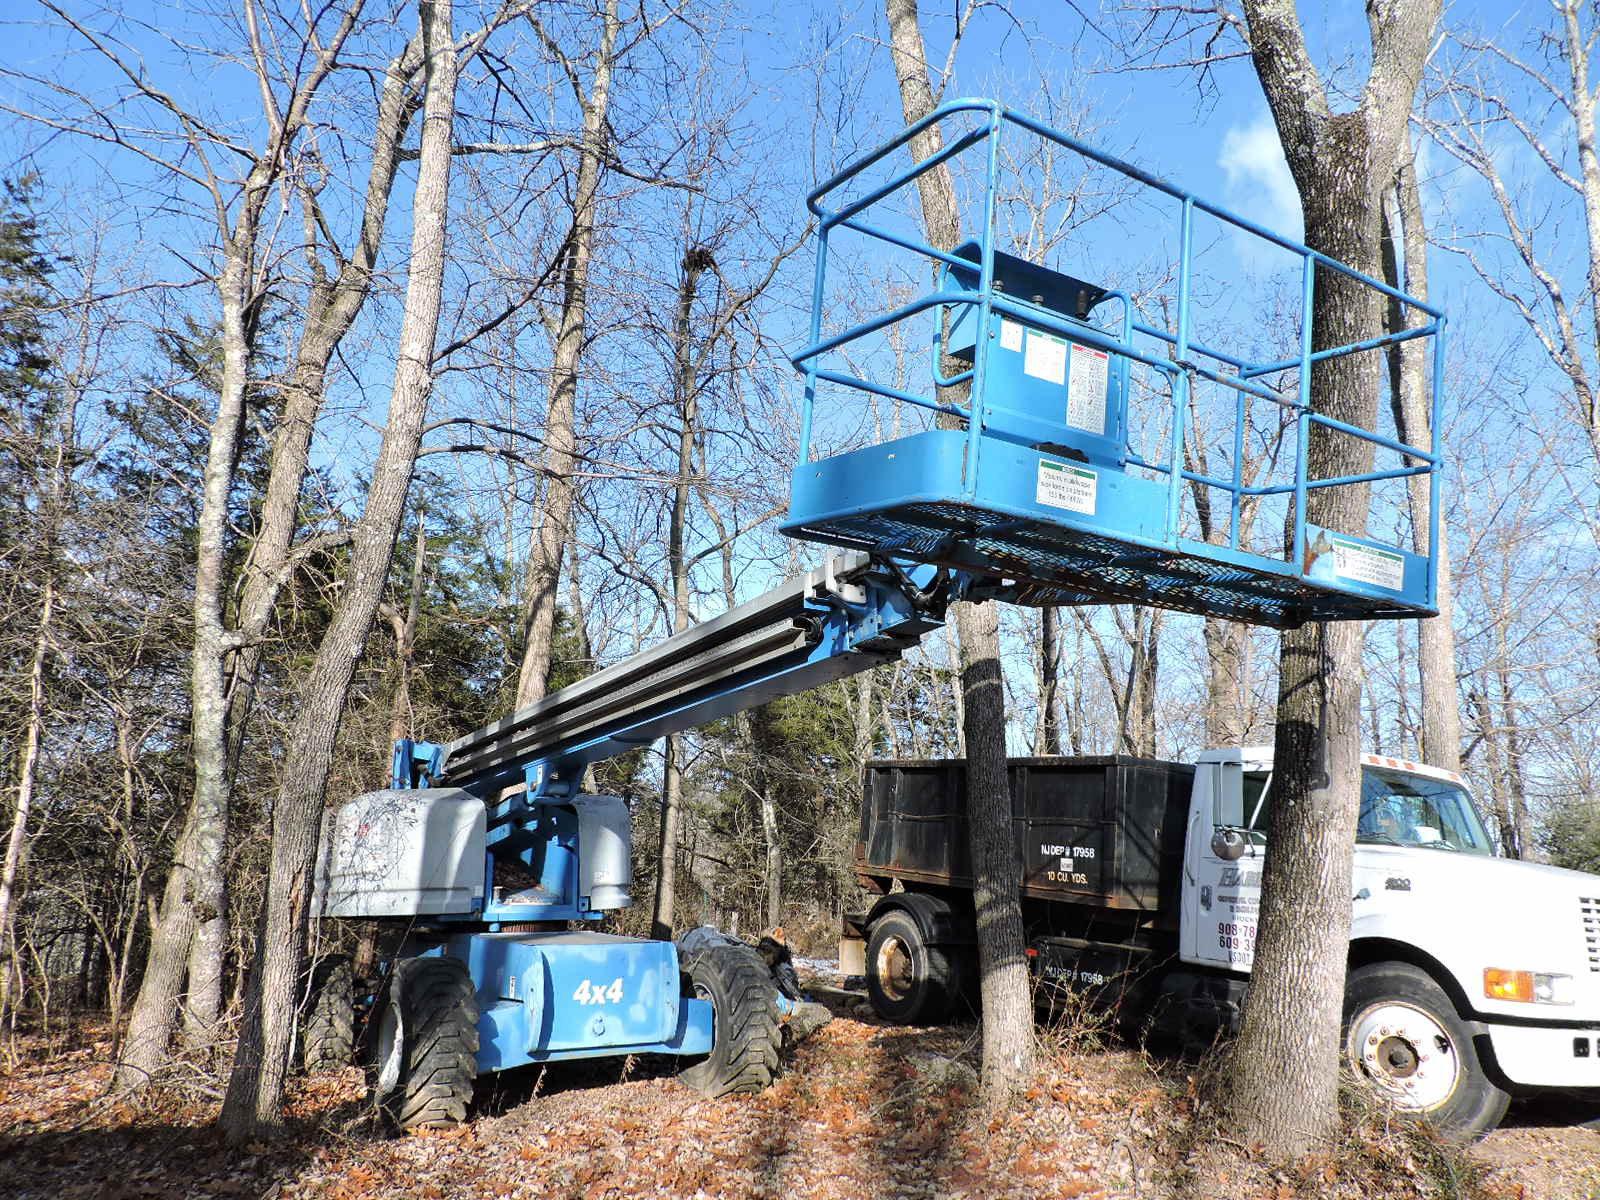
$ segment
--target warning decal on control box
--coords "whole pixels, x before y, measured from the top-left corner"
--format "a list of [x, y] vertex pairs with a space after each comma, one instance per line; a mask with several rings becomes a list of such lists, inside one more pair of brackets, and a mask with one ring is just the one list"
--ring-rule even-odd
[[1093, 470], [1070, 464], [1041, 459], [1038, 465], [1036, 503], [1090, 515], [1096, 512], [1098, 476]]
[[1057, 385], [1065, 383], [1067, 352], [1067, 343], [1065, 339], [1050, 334], [1028, 329], [1026, 333], [1023, 370], [1028, 375]]
[[1070, 351], [1070, 366], [1068, 378], [1068, 400], [1066, 422], [1070, 426], [1100, 435], [1105, 433], [1106, 396], [1108, 372], [1108, 353], [1073, 342]]
[[1335, 559], [1335, 572], [1342, 578], [1377, 586], [1394, 591], [1402, 591], [1404, 583], [1404, 557], [1396, 552], [1382, 550], [1339, 537], [1332, 537]]

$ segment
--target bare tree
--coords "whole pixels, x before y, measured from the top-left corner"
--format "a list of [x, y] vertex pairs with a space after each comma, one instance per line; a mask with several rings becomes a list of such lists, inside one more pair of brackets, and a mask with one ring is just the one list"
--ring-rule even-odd
[[[1006, 758], [1004, 684], [999, 655], [998, 614], [994, 603], [959, 603], [952, 608], [961, 648], [961, 683], [970, 831], [981, 982], [982, 1026], [982, 1088], [989, 1106], [1002, 1107], [1031, 1074], [1034, 1058], [1032, 999], [1020, 905], [1020, 865], [1014, 847]], [[932, 112], [936, 106], [916, 0], [886, 0], [891, 52], [905, 119], [910, 125]], [[959, 244], [961, 232], [953, 182], [945, 163], [918, 176], [923, 222], [929, 245], [949, 253]], [[918, 162], [938, 152], [942, 143], [936, 126], [911, 139], [909, 149]]]
[[[221, 315], [222, 371], [207, 460], [201, 483], [202, 501], [197, 531], [192, 672], [194, 792], [165, 889], [142, 984], [132, 1012], [116, 1083], [123, 1088], [142, 1086], [163, 1062], [195, 932], [219, 918], [221, 867], [227, 835], [226, 691], [225, 661], [238, 642], [225, 623], [227, 518], [244, 425], [251, 356], [263, 292], [260, 240], [264, 213], [306, 123], [311, 106], [359, 19], [360, 2], [325, 14], [327, 29], [304, 29], [302, 50], [307, 64], [280, 108], [258, 56], [263, 96], [271, 117], [267, 141], [260, 150], [249, 148], [182, 107], [110, 41], [49, 1], [44, 6], [93, 49], [136, 99], [154, 111], [171, 134], [129, 139], [102, 122], [91, 99], [81, 96], [74, 121], [44, 111], [21, 114], [43, 124], [122, 145], [163, 168], [169, 177], [197, 187], [212, 207], [220, 249], [220, 266], [214, 279]], [[231, 179], [228, 164], [241, 159], [248, 167], [242, 179]]]
[[593, 64], [586, 85], [575, 62], [534, 18], [545, 47], [558, 60], [571, 84], [582, 115], [582, 129], [569, 226], [562, 263], [562, 294], [558, 311], [548, 323], [552, 349], [543, 439], [546, 447], [540, 517], [529, 552], [523, 648], [516, 689], [517, 709], [542, 698], [546, 690], [562, 564], [573, 529], [574, 488], [573, 473], [577, 459], [576, 414], [579, 372], [585, 349], [589, 306], [589, 280], [602, 187], [608, 162], [609, 109], [614, 71], [624, 47], [617, 0], [603, 0]]
[[[1241, 1031], [1224, 1085], [1234, 1128], [1245, 1142], [1261, 1141], [1276, 1156], [1295, 1157], [1332, 1139], [1337, 1129], [1338, 1046], [1350, 912], [1349, 885], [1359, 795], [1361, 624], [1317, 623], [1282, 635], [1275, 748], [1273, 852], [1266, 860], [1256, 957]], [[1307, 245], [1372, 276], [1380, 269], [1381, 199], [1396, 162], [1440, 8], [1439, 0], [1374, 0], [1367, 6], [1372, 62], [1358, 103], [1337, 113], [1308, 50], [1292, 0], [1242, 0], [1243, 29], [1301, 199]], [[1336, 272], [1321, 271], [1312, 316], [1314, 346], [1338, 346], [1373, 337], [1381, 329], [1380, 293]], [[1376, 421], [1377, 364], [1364, 354], [1325, 359], [1311, 375], [1312, 409], [1367, 429]], [[1324, 527], [1363, 530], [1367, 517], [1365, 488], [1319, 488], [1308, 502], [1308, 519]], [[1329, 478], [1361, 472], [1372, 450], [1349, 439], [1314, 434], [1306, 452], [1311, 476]]]
[[413, 198], [411, 252], [392, 398], [363, 513], [352, 534], [351, 560], [338, 602], [303, 689], [300, 711], [292, 730], [273, 813], [272, 850], [266, 900], [234, 1065], [219, 1121], [227, 1138], [236, 1144], [281, 1130], [280, 1108], [292, 1039], [326, 782], [350, 681], [383, 598], [427, 413], [443, 287], [457, 66], [450, 0], [419, 0], [419, 23], [426, 76], [418, 175]]
[[[1445, 514], [1440, 514], [1438, 546], [1428, 547], [1429, 489], [1425, 476], [1411, 476], [1407, 481], [1411, 523], [1417, 553], [1433, 552], [1437, 559], [1437, 617], [1418, 621], [1421, 716], [1421, 757], [1429, 763], [1459, 773], [1461, 766], [1461, 732], [1454, 630], [1454, 594]], [[1428, 301], [1428, 241], [1413, 147], [1405, 138], [1384, 212], [1383, 258], [1386, 281], [1420, 301]], [[1388, 347], [1391, 401], [1399, 440], [1418, 446], [1431, 444], [1432, 432], [1426, 354], [1421, 340], [1412, 340]], [[1390, 332], [1413, 326], [1423, 316], [1419, 311], [1391, 299], [1385, 313]]]

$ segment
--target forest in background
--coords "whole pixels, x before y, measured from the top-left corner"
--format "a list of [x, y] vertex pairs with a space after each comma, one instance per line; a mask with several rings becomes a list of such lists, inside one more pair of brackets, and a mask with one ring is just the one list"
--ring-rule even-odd
[[[380, 9], [308, 39], [297, 9], [189, 9], [183, 30], [44, 8], [27, 33], [64, 55], [58, 72], [33, 50], [6, 56], [6, 197], [0, 232], [0, 753], [7, 766], [0, 893], [0, 998], [10, 1030], [26, 1010], [104, 1009], [120, 1021], [138, 991], [204, 761], [228, 805], [187, 971], [215, 991], [188, 1010], [187, 1033], [204, 1050], [239, 1012], [270, 868], [270, 823], [318, 657], [350, 580], [404, 314], [421, 88], [408, 8]], [[396, 736], [447, 740], [754, 594], [812, 560], [773, 532], [796, 451], [796, 383], [784, 355], [801, 341], [812, 268], [801, 196], [820, 178], [898, 125], [873, 12], [819, 11], [782, 43], [758, 34], [770, 12], [720, 5], [629, 9], [599, 4], [459, 6], [462, 52], [433, 394], [376, 619], [355, 666], [326, 777], [330, 803], [383, 783]], [[1435, 296], [1452, 314], [1446, 387], [1458, 757], [1505, 853], [1600, 870], [1600, 549], [1599, 246], [1583, 236], [1600, 175], [1573, 132], [1591, 85], [1572, 91], [1557, 24], [1491, 39], [1463, 17], [1434, 54], [1413, 125]], [[633, 801], [638, 896], [658, 875], [662, 794], [678, 797], [677, 923], [708, 920], [745, 933], [783, 922], [806, 948], [826, 948], [855, 897], [849, 864], [864, 760], [963, 753], [954, 642], [938, 636], [901, 662], [605, 765], [596, 783]], [[1210, 744], [1271, 741], [1276, 656], [1273, 636], [1149, 608], [1007, 610], [1002, 629], [1011, 752], [1184, 756]], [[994, 12], [951, 30], [952, 94], [992, 94], [1138, 160], [1138, 114], [1099, 112], [1085, 77], [1176, 57], [1127, 31], [1128, 52], [1024, 29], [1025, 72], [968, 50]], [[1369, 634], [1363, 707], [1368, 750], [1427, 759], [1417, 623], [1396, 621]], [[1071, 191], [1013, 220], [1014, 245], [1045, 257], [1118, 196]], [[213, 433], [231, 403], [237, 437], [219, 461]], [[1273, 324], [1271, 288], [1235, 319]], [[212, 674], [197, 687], [198, 642], [210, 638]]]

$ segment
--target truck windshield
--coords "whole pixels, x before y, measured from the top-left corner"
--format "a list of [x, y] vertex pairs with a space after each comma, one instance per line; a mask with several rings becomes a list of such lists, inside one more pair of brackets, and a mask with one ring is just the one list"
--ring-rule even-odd
[[1362, 795], [1357, 835], [1358, 843], [1426, 847], [1487, 855], [1492, 853], [1489, 840], [1468, 794], [1460, 785], [1448, 781], [1368, 765], [1363, 768]]

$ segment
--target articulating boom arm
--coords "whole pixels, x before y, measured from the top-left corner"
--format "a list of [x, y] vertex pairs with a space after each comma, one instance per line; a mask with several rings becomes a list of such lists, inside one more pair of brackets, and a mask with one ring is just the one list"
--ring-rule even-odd
[[[843, 554], [761, 596], [530, 705], [490, 725], [444, 745], [403, 740], [396, 747], [393, 787], [461, 787], [491, 804], [490, 824], [512, 817], [531, 801], [558, 799], [576, 793], [586, 766], [641, 745], [892, 661], [942, 623], [946, 603], [971, 588], [970, 576], [925, 566], [911, 568], [859, 554]], [[518, 784], [515, 794], [501, 801], [502, 793]]]

